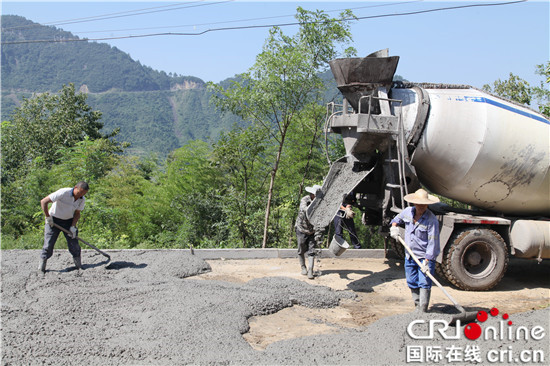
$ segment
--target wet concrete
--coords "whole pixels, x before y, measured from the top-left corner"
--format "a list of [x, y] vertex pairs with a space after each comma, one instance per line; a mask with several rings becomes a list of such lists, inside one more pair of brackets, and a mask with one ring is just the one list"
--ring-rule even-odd
[[329, 226], [338, 210], [345, 196], [351, 192], [368, 174], [370, 170], [359, 170], [354, 169], [354, 159], [350, 156], [346, 156], [333, 163], [329, 172], [323, 183], [321, 192], [313, 201], [308, 208], [307, 212], [307, 216], [311, 224], [316, 228], [325, 228]]
[[[415, 323], [411, 330], [412, 337], [428, 337], [429, 321], [442, 319], [439, 315], [410, 313], [383, 318], [362, 331], [345, 332], [335, 335], [308, 337], [279, 342], [268, 346], [265, 352], [275, 364], [375, 365], [436, 364], [457, 365], [490, 364], [504, 365], [517, 363], [524, 364], [547, 364], [550, 353], [550, 346], [548, 339], [550, 308], [544, 310], [511, 315], [516, 327], [523, 326], [530, 330], [537, 326], [543, 326], [545, 336], [539, 340], [523, 340], [523, 333], [517, 341], [514, 335], [508, 340], [508, 325], [503, 326], [505, 339], [501, 340], [498, 334], [501, 319], [492, 318], [479, 326], [483, 329], [492, 327], [497, 329], [497, 339], [493, 341], [491, 332], [488, 341], [483, 334], [476, 340], [467, 339], [464, 335], [464, 323], [458, 330], [452, 326], [443, 331], [446, 337], [455, 337], [458, 333], [459, 339], [444, 339], [436, 330], [432, 339], [413, 339], [406, 329], [414, 321], [424, 320], [424, 323]], [[520, 362], [519, 357], [539, 356], [534, 351], [540, 351], [543, 357], [542, 362]], [[427, 359], [428, 353], [432, 357], [439, 352], [439, 361]], [[435, 329], [443, 329], [444, 325], [438, 324]], [[413, 351], [419, 349], [419, 354]]]
[[[406, 364], [407, 345], [427, 347], [432, 346], [446, 347], [462, 347], [478, 345], [483, 360], [491, 349], [506, 350], [511, 346], [516, 351], [542, 349], [547, 362], [550, 355], [548, 338], [550, 309], [511, 315], [514, 326], [543, 327], [545, 334], [541, 340], [468, 340], [463, 336], [457, 340], [414, 340], [407, 332], [407, 326], [420, 317], [413, 313], [385, 318], [369, 326], [354, 330], [343, 328], [340, 334], [310, 336], [273, 343], [263, 351], [254, 350], [241, 336], [249, 330], [248, 319], [253, 316], [270, 314], [294, 305], [325, 309], [337, 306], [342, 299], [353, 299], [356, 295], [351, 291], [338, 291], [286, 277], [257, 278], [244, 284], [193, 279], [193, 275], [211, 270], [207, 263], [185, 251], [110, 251], [112, 262], [106, 263], [103, 257], [92, 251], [83, 251], [84, 270], [76, 270], [67, 251], [60, 250], [48, 262], [48, 272], [44, 275], [37, 272], [39, 251], [1, 251], [2, 296], [1, 300], [2, 332], [2, 365], [152, 365], [207, 364]], [[481, 324], [485, 328], [502, 319], [500, 315]], [[419, 335], [424, 330], [414, 328]]]

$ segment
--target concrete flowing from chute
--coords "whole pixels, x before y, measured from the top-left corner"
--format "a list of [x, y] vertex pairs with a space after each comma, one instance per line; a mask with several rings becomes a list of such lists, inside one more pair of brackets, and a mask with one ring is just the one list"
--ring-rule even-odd
[[[441, 347], [445, 357], [445, 347], [480, 346], [482, 358], [491, 350], [508, 349], [513, 346], [513, 352], [542, 349], [547, 361], [550, 356], [548, 337], [550, 308], [509, 316], [515, 327], [542, 327], [546, 333], [543, 339], [514, 340], [468, 340], [462, 332], [459, 340], [419, 340], [407, 333], [407, 327], [420, 317], [415, 312], [383, 318], [369, 326], [354, 329], [344, 328], [337, 334], [310, 336], [272, 343], [262, 351], [253, 349], [243, 336], [249, 329], [248, 318], [272, 314], [295, 305], [324, 309], [334, 308], [342, 301], [356, 298], [357, 294], [349, 290], [337, 291], [315, 283], [282, 276], [258, 278], [243, 283], [198, 279], [192, 277], [210, 271], [211, 267], [207, 262], [182, 250], [147, 251], [143, 250], [109, 251], [113, 260], [107, 265], [101, 265], [102, 256], [87, 250], [83, 258], [83, 271], [75, 270], [67, 250], [56, 251], [48, 264], [48, 271], [44, 276], [35, 269], [39, 251], [3, 251], [1, 263], [2, 285], [2, 365], [15, 364], [92, 365], [257, 364], [406, 364], [407, 346]], [[496, 317], [491, 316], [481, 327], [486, 328], [503, 319], [501, 314]], [[421, 334], [424, 322], [415, 327], [413, 336]], [[439, 317], [432, 313], [426, 319]]]

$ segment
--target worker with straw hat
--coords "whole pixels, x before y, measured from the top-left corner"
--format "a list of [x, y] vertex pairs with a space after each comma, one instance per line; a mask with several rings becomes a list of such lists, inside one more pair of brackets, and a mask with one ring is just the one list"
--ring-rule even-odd
[[405, 261], [405, 270], [407, 283], [411, 291], [413, 300], [417, 309], [422, 312], [426, 312], [429, 304], [432, 282], [429, 277], [425, 274], [428, 270], [433, 274], [435, 269], [435, 261], [440, 251], [439, 234], [439, 223], [435, 215], [428, 209], [428, 205], [440, 202], [437, 197], [429, 194], [423, 189], [419, 189], [414, 193], [408, 194], [403, 198], [408, 202], [415, 205], [412, 207], [407, 207], [391, 221], [390, 236], [398, 241], [399, 231], [398, 225], [405, 225], [405, 242], [411, 250], [419, 259], [422, 265], [420, 268], [407, 251]]

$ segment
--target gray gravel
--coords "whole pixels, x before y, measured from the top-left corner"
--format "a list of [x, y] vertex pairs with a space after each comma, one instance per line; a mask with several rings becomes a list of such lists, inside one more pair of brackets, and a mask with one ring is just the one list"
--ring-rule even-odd
[[[515, 351], [542, 349], [546, 365], [550, 356], [548, 337], [550, 308], [511, 316], [514, 326], [543, 327], [545, 334], [543, 340], [511, 341], [507, 340], [471, 341], [462, 336], [460, 340], [414, 340], [406, 332], [407, 326], [419, 316], [413, 313], [385, 318], [367, 327], [354, 331], [344, 330], [339, 334], [306, 337], [273, 343], [263, 351], [254, 350], [241, 335], [249, 330], [247, 319], [252, 316], [270, 314], [295, 304], [317, 308], [336, 307], [341, 299], [356, 297], [352, 291], [338, 291], [285, 277], [269, 277], [253, 280], [245, 284], [193, 279], [193, 275], [211, 270], [206, 262], [181, 250], [149, 251], [110, 251], [111, 262], [92, 251], [83, 251], [84, 270], [77, 272], [67, 251], [60, 249], [48, 263], [48, 272], [44, 275], [37, 273], [39, 251], [1, 251], [2, 296], [1, 300], [2, 340], [2, 365], [102, 365], [261, 364], [291, 365], [334, 364], [359, 365], [406, 364], [407, 346], [438, 347], [462, 347], [478, 345], [484, 362], [488, 352], [494, 349], [508, 351], [510, 346]], [[482, 324], [483, 329], [502, 319], [501, 314]], [[449, 364], [445, 358], [438, 364]], [[421, 326], [415, 332], [422, 334]]]

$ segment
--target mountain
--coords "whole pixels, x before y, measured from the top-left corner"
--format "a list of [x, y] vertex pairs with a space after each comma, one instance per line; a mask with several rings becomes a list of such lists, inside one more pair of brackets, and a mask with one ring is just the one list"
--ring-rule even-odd
[[[222, 130], [229, 129], [232, 124], [240, 122], [237, 117], [218, 112], [209, 102], [210, 96], [205, 87], [204, 81], [196, 77], [167, 74], [163, 71], [157, 71], [134, 60], [126, 53], [107, 44], [85, 41], [23, 43], [27, 40], [80, 39], [75, 35], [51, 26], [44, 26], [16, 15], [2, 15], [1, 20], [2, 49], [1, 54], [2, 120], [8, 119], [10, 114], [20, 103], [23, 97], [30, 97], [33, 93], [56, 92], [65, 84], [73, 83], [77, 90], [88, 94], [88, 104], [103, 113], [102, 121], [106, 132], [120, 127], [119, 140], [131, 143], [130, 152], [140, 155], [154, 152], [164, 156], [174, 149], [193, 139], [207, 140], [216, 138]], [[24, 42], [14, 44], [8, 42]]]
[[[73, 83], [76, 89], [88, 95], [87, 103], [94, 109], [102, 112], [103, 133], [107, 133], [117, 128], [121, 129], [116, 139], [132, 144], [127, 152], [136, 155], [147, 155], [154, 152], [162, 157], [191, 140], [215, 141], [221, 132], [229, 129], [236, 123], [243, 123], [239, 117], [219, 112], [210, 102], [211, 97], [203, 80], [197, 77], [176, 75], [153, 69], [134, 60], [126, 53], [105, 43], [91, 42], [52, 26], [44, 26], [17, 15], [1, 15], [2, 48], [1, 53], [1, 120], [5, 121], [25, 97], [31, 97], [34, 93], [57, 92], [66, 84]], [[327, 71], [320, 76], [331, 86], [324, 96], [326, 101], [342, 100], [331, 72]], [[68, 42], [42, 42], [24, 43], [29, 40], [53, 40], [79, 40]], [[230, 84], [231, 78], [221, 82], [222, 87]]]
[[134, 60], [127, 54], [107, 44], [86, 41], [9, 44], [11, 42], [30, 40], [46, 40], [81, 39], [76, 36], [51, 26], [42, 26], [19, 16], [2, 16], [2, 42], [6, 44], [2, 48], [2, 88], [14, 90], [29, 89], [36, 92], [55, 91], [64, 83], [73, 82], [78, 87], [82, 86], [87, 92], [98, 93], [110, 91], [152, 91], [177, 89], [183, 85], [198, 86], [205, 84], [200, 78], [180, 76], [173, 77], [145, 66]]

